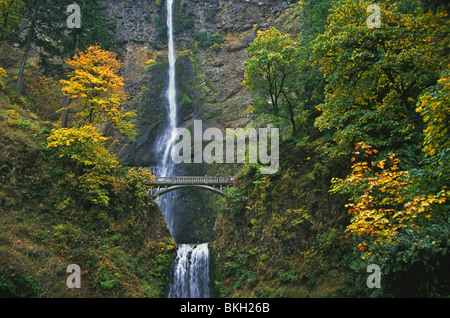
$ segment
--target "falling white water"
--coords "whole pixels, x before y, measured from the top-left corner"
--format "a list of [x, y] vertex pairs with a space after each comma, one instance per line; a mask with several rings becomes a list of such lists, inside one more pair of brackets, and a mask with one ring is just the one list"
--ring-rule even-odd
[[209, 268], [209, 252], [208, 245], [206, 242], [205, 244], [197, 245], [188, 244], [180, 245], [177, 252], [177, 257], [174, 263], [172, 282], [170, 288], [168, 298], [206, 298], [210, 297]]
[[[168, 164], [169, 155], [173, 146], [176, 137], [177, 119], [177, 112], [176, 89], [176, 68], [175, 70], [176, 59], [174, 39], [173, 30], [173, 0], [167, 0], [167, 11], [168, 41], [168, 49], [169, 71], [169, 83], [168, 88], [166, 93], [168, 102], [169, 112], [169, 125], [168, 130], [170, 138], [169, 138], [167, 146], [164, 153], [163, 159], [163, 163], [165, 163], [166, 168], [171, 165]], [[165, 177], [168, 171], [163, 171], [163, 175], [165, 173]]]
[[[177, 94], [176, 87], [176, 67], [175, 69], [176, 60], [175, 47], [173, 31], [173, 4], [174, 0], [167, 0], [167, 15], [168, 37], [168, 54], [169, 66], [168, 75], [169, 79], [168, 83], [168, 87], [166, 91], [168, 121], [167, 126], [162, 137], [161, 138], [157, 147], [157, 151], [163, 153], [162, 159], [157, 170], [158, 175], [162, 177], [170, 176], [174, 174], [174, 164], [170, 160], [171, 151], [176, 137], [177, 117], [177, 103], [176, 98]], [[171, 193], [160, 198], [158, 203], [162, 211], [168, 227], [172, 232], [174, 229], [174, 225], [175, 221], [173, 208], [176, 194], [175, 193]]]

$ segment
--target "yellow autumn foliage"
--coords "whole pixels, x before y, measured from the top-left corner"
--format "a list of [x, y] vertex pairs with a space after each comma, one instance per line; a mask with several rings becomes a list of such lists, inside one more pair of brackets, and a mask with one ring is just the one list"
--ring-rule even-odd
[[6, 71], [2, 68], [0, 66], [0, 88], [4, 87], [3, 86], [3, 79], [7, 77]]
[[358, 246], [361, 251], [365, 251], [372, 240], [374, 244], [394, 243], [396, 235], [402, 228], [411, 227], [419, 231], [421, 225], [436, 217], [434, 210], [435, 206], [445, 202], [449, 193], [445, 191], [435, 194], [411, 195], [408, 190], [412, 183], [410, 173], [399, 168], [400, 160], [396, 158], [395, 154], [391, 154], [388, 158], [375, 162], [369, 160], [377, 151], [363, 143], [358, 143], [352, 162], [356, 161], [356, 155], [364, 159], [353, 164], [351, 173], [344, 179], [333, 178], [331, 193], [350, 194], [350, 203], [346, 205], [348, 212], [352, 215], [352, 219], [346, 230], [348, 236], [359, 236], [364, 240]]
[[127, 96], [124, 90], [124, 85], [123, 78], [118, 74], [122, 65], [116, 58], [116, 54], [109, 51], [103, 50], [98, 46], [89, 46], [85, 52], [80, 52], [71, 59], [66, 62], [71, 69], [68, 80], [61, 80], [63, 93], [75, 101], [69, 107], [75, 107], [79, 125], [92, 124], [107, 122], [111, 123], [117, 130], [126, 135], [135, 135], [134, 125], [128, 120], [135, 116], [135, 112], [126, 112], [122, 106], [125, 101]]
[[60, 158], [64, 158], [70, 162], [73, 162], [77, 169], [78, 176], [75, 183], [79, 188], [86, 191], [88, 199], [95, 204], [108, 205], [109, 199], [107, 191], [104, 189], [105, 185], [110, 184], [114, 181], [113, 170], [119, 167], [119, 163], [115, 156], [108, 152], [104, 144], [107, 138], [103, 136], [91, 125], [87, 125], [79, 128], [64, 128], [52, 130], [51, 134], [48, 138], [47, 148], [55, 148]]

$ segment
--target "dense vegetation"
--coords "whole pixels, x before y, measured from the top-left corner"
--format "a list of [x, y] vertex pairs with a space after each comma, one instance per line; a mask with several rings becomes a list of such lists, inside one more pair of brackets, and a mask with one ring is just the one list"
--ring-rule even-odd
[[[244, 84], [255, 94], [255, 102], [249, 111], [256, 113], [263, 125], [270, 123], [286, 131], [282, 147], [280, 172], [270, 176], [260, 175], [258, 166], [247, 165], [241, 172], [226, 211], [216, 225], [217, 238], [216, 247], [222, 256], [217, 261], [217, 288], [222, 295], [269, 296], [383, 296], [387, 297], [422, 296], [449, 296], [449, 276], [445, 269], [449, 264], [449, 151], [448, 117], [450, 108], [448, 85], [449, 57], [448, 11], [432, 2], [410, 1], [384, 1], [380, 3], [382, 24], [380, 28], [369, 28], [367, 22], [369, 1], [300, 1], [288, 14], [304, 22], [300, 34], [284, 34], [275, 28], [258, 32], [258, 37], [248, 50], [250, 57], [246, 63]], [[370, 290], [365, 283], [366, 269], [369, 264], [378, 264], [382, 270], [381, 289]]]
[[[59, 1], [30, 1], [26, 3], [12, 0], [0, 2], [2, 10], [2, 39], [24, 34], [24, 60], [18, 68], [13, 58], [19, 51], [2, 42], [2, 60], [8, 71], [0, 67], [1, 86], [0, 99], [0, 164], [2, 189], [0, 193], [0, 297], [58, 297], [67, 296], [84, 297], [109, 296], [159, 297], [164, 294], [175, 251], [175, 244], [167, 230], [158, 207], [148, 199], [144, 182], [153, 177], [148, 169], [125, 168], [107, 148], [117, 141], [113, 136], [115, 132], [128, 136], [134, 135], [134, 124], [129, 120], [134, 114], [123, 110], [121, 106], [125, 99], [123, 80], [118, 73], [121, 66], [115, 54], [99, 47], [89, 45], [88, 36], [100, 35], [99, 43], [109, 43], [111, 36], [106, 28], [100, 31], [89, 26], [77, 32], [79, 53], [66, 62], [66, 52], [56, 43], [66, 43], [61, 33], [48, 31], [55, 21], [39, 20], [59, 16], [56, 11], [61, 8]], [[80, 264], [82, 271], [82, 288], [71, 293], [66, 284], [66, 268], [71, 264]], [[29, 61], [27, 49], [41, 46], [43, 50], [32, 59], [33, 67], [24, 68], [24, 63]], [[85, 1], [84, 12], [95, 12], [99, 7], [98, 1]], [[41, 37], [34, 38], [37, 29], [56, 37], [42, 44]], [[51, 74], [47, 71], [48, 55], [53, 53], [53, 70], [60, 69], [64, 71]], [[53, 16], [45, 16], [39, 5], [55, 11]], [[28, 31], [18, 28], [18, 21], [29, 23]], [[97, 21], [96, 28], [108, 24], [103, 21]], [[26, 88], [15, 83], [28, 83]]]

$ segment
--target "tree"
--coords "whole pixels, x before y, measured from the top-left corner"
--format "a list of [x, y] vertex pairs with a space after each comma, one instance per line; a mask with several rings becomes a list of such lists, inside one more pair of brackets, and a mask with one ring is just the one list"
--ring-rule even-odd
[[348, 211], [351, 215], [351, 220], [345, 231], [357, 247], [354, 254], [357, 259], [362, 259], [365, 264], [375, 263], [381, 266], [384, 279], [382, 289], [373, 293], [378, 296], [395, 297], [399, 296], [428, 297], [448, 295], [450, 275], [448, 273], [448, 264], [450, 219], [448, 219], [448, 198], [450, 194], [449, 189], [424, 188], [416, 174], [400, 169], [400, 161], [395, 154], [390, 154], [388, 158], [380, 159], [378, 151], [363, 143], [359, 143], [351, 160], [353, 164], [351, 173], [344, 179], [333, 179], [331, 192], [347, 195], [349, 199]]
[[[40, 55], [40, 64], [48, 74], [63, 76], [67, 74], [65, 69], [60, 62], [61, 57], [64, 61], [75, 54], [80, 50], [85, 50], [88, 46], [97, 45], [106, 50], [114, 50], [116, 46], [114, 35], [115, 27], [115, 23], [111, 22], [102, 14], [106, 7], [100, 0], [84, 0], [80, 3], [81, 17], [81, 27], [69, 29], [66, 25], [67, 14], [62, 15], [58, 10], [58, 17], [64, 19], [61, 32], [54, 36], [57, 50], [53, 51], [42, 51]], [[74, 2], [71, 0], [67, 0], [68, 3], [62, 8], [65, 12], [68, 5]]]
[[303, 108], [314, 111], [314, 116], [317, 111], [316, 106], [324, 101], [324, 90], [325, 84], [324, 77], [318, 68], [313, 66], [311, 59], [313, 45], [315, 40], [319, 34], [324, 32], [326, 27], [326, 22], [329, 10], [331, 6], [331, 0], [303, 0], [298, 2], [297, 7], [297, 16], [301, 24], [300, 31], [301, 36], [299, 40], [304, 55], [303, 59], [306, 64], [303, 68], [299, 79], [301, 87], [302, 93], [301, 99], [304, 104]]
[[289, 118], [294, 131], [296, 130], [295, 115], [296, 105], [295, 84], [302, 65], [302, 60], [298, 43], [288, 35], [282, 35], [275, 27], [265, 31], [258, 31], [258, 36], [247, 50], [251, 56], [245, 63], [244, 85], [248, 87], [250, 91], [256, 93], [255, 102], [258, 111], [269, 115], [276, 120], [280, 118]]
[[20, 21], [20, 17], [23, 6], [23, 2], [20, 0], [0, 0], [0, 43], [4, 41], [13, 31], [17, 26]]
[[[348, 212], [352, 215], [352, 220], [346, 231], [349, 236], [355, 236], [360, 238], [359, 249], [365, 252], [364, 258], [372, 253], [368, 250], [369, 245], [381, 245], [391, 243], [397, 243], [399, 234], [405, 229], [418, 231], [424, 229], [431, 222], [436, 223], [446, 219], [446, 213], [438, 206], [445, 202], [450, 192], [443, 190], [438, 193], [413, 193], [413, 181], [409, 172], [399, 168], [399, 160], [393, 153], [386, 159], [374, 161], [378, 151], [363, 143], [359, 143], [354, 153], [352, 171], [345, 179], [336, 178], [332, 180], [333, 185], [331, 189], [331, 193], [341, 193], [349, 196]], [[379, 258], [383, 255], [375, 255]]]
[[118, 168], [119, 164], [116, 157], [105, 148], [105, 142], [107, 138], [103, 136], [91, 125], [85, 125], [78, 128], [68, 128], [54, 129], [48, 139], [48, 149], [54, 148], [58, 151], [60, 158], [64, 158], [69, 162], [74, 164], [74, 175], [68, 175], [67, 177], [72, 186], [78, 187], [86, 193], [86, 199], [95, 204], [107, 206], [109, 202], [109, 198], [107, 186], [113, 183], [114, 179], [113, 172]]
[[136, 115], [134, 112], [126, 112], [121, 107], [126, 99], [126, 95], [123, 89], [124, 86], [123, 79], [118, 73], [121, 66], [120, 62], [116, 60], [116, 54], [102, 49], [98, 46], [90, 46], [85, 51], [75, 55], [73, 59], [69, 59], [66, 63], [70, 66], [69, 80], [60, 80], [63, 85], [62, 91], [69, 97], [76, 101], [68, 108], [73, 108], [76, 110], [77, 124], [79, 126], [107, 123], [124, 135], [132, 136], [135, 132], [134, 125], [128, 120]]
[[450, 134], [449, 130], [450, 104], [450, 71], [445, 71], [436, 85], [429, 88], [423, 92], [418, 102], [417, 112], [421, 114], [426, 125], [424, 132], [424, 151], [429, 160], [429, 165], [430, 177], [427, 181], [427, 187], [433, 184], [443, 188], [449, 185], [450, 177]]
[[58, 120], [59, 116], [57, 112], [60, 108], [61, 100], [63, 95], [61, 91], [61, 83], [57, 80], [53, 78], [42, 76], [39, 80], [28, 86], [29, 90], [27, 98], [28, 98], [30, 107], [41, 119], [54, 121]]
[[22, 87], [24, 72], [30, 50], [35, 50], [39, 56], [39, 63], [44, 74], [54, 76], [64, 77], [64, 68], [61, 62], [72, 56], [76, 53], [78, 49], [83, 49], [90, 45], [97, 44], [101, 45], [105, 49], [111, 49], [114, 44], [114, 39], [113, 35], [114, 25], [103, 18], [101, 13], [104, 8], [101, 4], [99, 0], [84, 0], [81, 6], [82, 20], [81, 28], [77, 28], [69, 29], [67, 25], [67, 18], [66, 9], [74, 1], [70, 0], [31, 0], [26, 2], [24, 8], [23, 27], [19, 28], [13, 40], [19, 43], [24, 51], [17, 81], [16, 88], [19, 92]]
[[442, 71], [448, 67], [449, 61], [447, 14], [441, 11], [424, 13], [419, 7], [414, 13], [403, 13], [398, 8], [399, 3], [388, 1], [381, 2], [382, 23], [381, 28], [368, 29], [367, 22], [368, 15], [366, 11], [370, 1], [357, 1], [344, 0], [336, 2], [329, 17], [326, 31], [317, 38], [313, 54], [314, 61], [319, 66], [327, 82], [324, 102], [317, 107], [321, 112], [315, 123], [320, 130], [333, 129], [336, 146], [330, 149], [333, 154], [350, 154], [355, 144], [362, 141], [372, 145], [382, 152], [388, 153], [394, 151], [403, 158], [412, 158], [421, 154], [420, 149], [417, 145], [422, 139], [423, 124], [419, 114], [415, 111], [418, 98], [423, 90], [435, 84]]
[[[108, 206], [115, 184], [123, 182], [115, 177], [121, 167], [116, 156], [108, 151], [105, 143], [112, 138], [107, 136], [107, 131], [99, 132], [103, 125], [117, 129], [120, 133], [130, 136], [134, 134], [134, 125], [128, 120], [134, 116], [134, 112], [127, 112], [121, 108], [122, 104], [127, 98], [123, 90], [123, 78], [118, 75], [121, 65], [116, 59], [116, 54], [102, 49], [98, 46], [91, 46], [67, 61], [70, 71], [68, 80], [60, 80], [63, 93], [75, 101], [69, 106], [76, 112], [76, 120], [70, 129], [65, 127], [53, 129], [48, 139], [47, 148], [55, 149], [64, 163], [70, 167], [71, 173], [67, 173], [66, 180], [72, 187], [80, 190], [84, 198], [89, 202], [97, 205]], [[144, 171], [151, 177], [150, 171]]]

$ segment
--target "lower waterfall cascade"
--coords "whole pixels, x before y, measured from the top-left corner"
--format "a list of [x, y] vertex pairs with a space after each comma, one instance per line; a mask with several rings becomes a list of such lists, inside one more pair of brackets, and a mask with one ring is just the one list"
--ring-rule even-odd
[[209, 252], [208, 243], [198, 245], [192, 244], [184, 244], [179, 246], [176, 259], [174, 263], [172, 283], [168, 295], [169, 298], [207, 298], [211, 297], [211, 292], [209, 280]]

